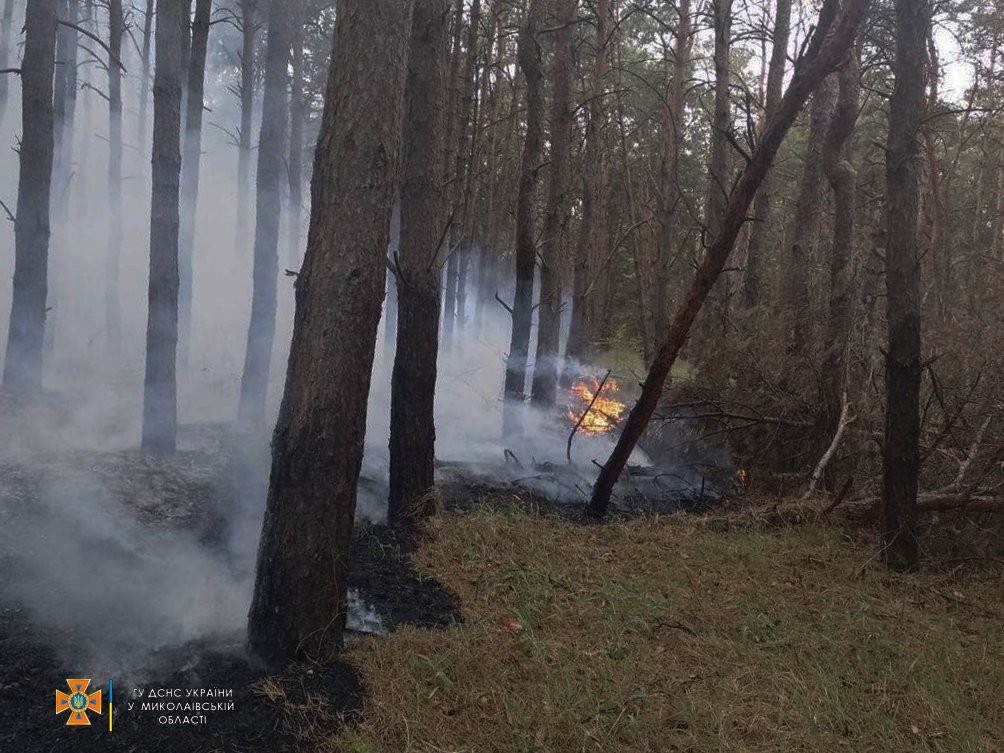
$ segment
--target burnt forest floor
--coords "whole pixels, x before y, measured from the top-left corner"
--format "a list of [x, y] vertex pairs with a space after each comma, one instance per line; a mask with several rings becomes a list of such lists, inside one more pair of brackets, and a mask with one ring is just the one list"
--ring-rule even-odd
[[[260, 511], [237, 511], [263, 491], [246, 480], [261, 477], [258, 458], [232, 452], [225, 432], [211, 427], [190, 432], [182, 449], [170, 458], [148, 458], [135, 451], [76, 451], [26, 445], [0, 449], [0, 753], [293, 753], [320, 745], [358, 718], [367, 688], [350, 661], [296, 665], [277, 675], [247, 657], [242, 636], [256, 527], [250, 528], [251, 540], [235, 543], [245, 524], [260, 525]], [[392, 631], [403, 625], [436, 628], [461, 620], [456, 595], [412, 564], [415, 538], [381, 525], [362, 525], [356, 530], [350, 577], [350, 628], [347, 646], [358, 640], [363, 630]], [[157, 701], [190, 703], [188, 689], [222, 689], [233, 708], [209, 711], [199, 723], [191, 722], [198, 713], [145, 711], [132, 695], [134, 689], [182, 692]], [[91, 678], [90, 692], [102, 689], [103, 715], [91, 714], [91, 727], [65, 727], [66, 715], [55, 715], [55, 690], [67, 691], [67, 678]], [[108, 731], [108, 680], [114, 680], [114, 726]], [[187, 723], [162, 722], [160, 717], [189, 718]]]
[[[39, 619], [36, 595], [8, 588], [19, 582], [51, 584], [12, 555], [22, 549], [51, 547], [53, 560], [86, 592], [78, 603], [116, 610], [102, 576], [116, 570], [87, 570], [93, 560], [150, 580], [150, 561], [178, 558], [161, 540], [180, 536], [226, 570], [237, 496], [260, 493], [237, 481], [254, 474], [213, 435], [198, 437], [171, 461], [151, 461], [134, 452], [62, 455], [38, 464], [25, 454], [0, 457], [0, 753], [427, 753], [621, 751], [885, 751], [1004, 752], [1004, 566], [993, 556], [927, 562], [917, 575], [888, 575], [877, 558], [873, 533], [866, 528], [750, 514], [751, 500], [741, 498], [695, 515], [658, 516], [624, 506], [603, 524], [582, 525], [581, 505], [558, 505], [524, 490], [460, 479], [443, 486], [445, 511], [429, 520], [414, 537], [377, 524], [358, 527], [349, 584], [365, 613], [379, 616], [380, 633], [353, 632], [337, 664], [293, 666], [277, 676], [254, 664], [243, 654], [240, 627], [158, 647], [145, 665], [115, 676], [115, 731], [107, 732], [107, 710], [90, 728], [68, 729], [54, 713], [53, 692], [80, 675], [78, 646], [103, 646], [121, 660], [114, 620], [88, 632]], [[197, 725], [166, 725], [128, 708], [128, 691], [140, 688], [232, 688], [234, 707]], [[132, 619], [158, 639], [158, 594], [145, 600], [131, 593]], [[130, 542], [141, 530], [161, 532], [141, 545]], [[137, 604], [148, 604], [155, 617], [136, 615]], [[115, 515], [138, 521], [139, 528], [121, 524]], [[108, 672], [94, 686], [106, 687]]]

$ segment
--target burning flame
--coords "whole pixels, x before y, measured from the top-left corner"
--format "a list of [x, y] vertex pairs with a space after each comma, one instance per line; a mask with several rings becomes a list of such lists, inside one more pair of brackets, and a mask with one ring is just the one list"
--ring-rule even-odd
[[571, 389], [572, 403], [568, 409], [568, 417], [574, 425], [581, 423], [579, 431], [589, 434], [601, 434], [609, 432], [616, 424], [626, 409], [626, 404], [615, 398], [619, 385], [613, 380], [608, 380], [601, 386], [601, 381], [594, 376], [577, 380]]
[[739, 485], [742, 489], [748, 488], [749, 484], [749, 475], [746, 469], [739, 468], [737, 473]]

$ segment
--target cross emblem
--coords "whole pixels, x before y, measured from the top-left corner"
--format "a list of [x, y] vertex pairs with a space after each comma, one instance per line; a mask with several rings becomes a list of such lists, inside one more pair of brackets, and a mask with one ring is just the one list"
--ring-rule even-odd
[[66, 726], [83, 726], [92, 724], [88, 717], [88, 712], [102, 713], [101, 689], [89, 694], [86, 691], [90, 683], [90, 679], [66, 679], [70, 692], [69, 694], [57, 690], [55, 694], [56, 698], [56, 715], [66, 712], [70, 712], [66, 722]]

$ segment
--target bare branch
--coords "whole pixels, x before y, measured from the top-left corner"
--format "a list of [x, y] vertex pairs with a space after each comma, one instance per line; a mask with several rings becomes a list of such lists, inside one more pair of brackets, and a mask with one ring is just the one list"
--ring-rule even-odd
[[60, 19], [56, 23], [72, 29], [83, 34], [97, 43], [107, 52], [109, 56], [118, 66], [123, 72], [127, 72], [125, 67], [117, 56], [113, 54], [109, 46], [96, 35], [80, 26]]

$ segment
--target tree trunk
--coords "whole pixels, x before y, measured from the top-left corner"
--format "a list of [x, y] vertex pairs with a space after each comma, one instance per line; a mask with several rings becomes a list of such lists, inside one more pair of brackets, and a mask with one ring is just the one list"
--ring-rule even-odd
[[837, 89], [836, 76], [828, 76], [813, 95], [808, 142], [792, 230], [792, 239], [788, 261], [786, 300], [789, 350], [793, 353], [803, 353], [811, 339], [811, 324], [812, 270], [816, 262], [823, 208], [827, 195], [824, 184], [823, 148], [835, 104]]
[[[461, 76], [461, 58], [464, 24], [464, 0], [455, 0], [451, 28], [452, 41], [447, 80], [448, 104], [446, 128], [447, 136], [443, 151], [444, 159], [444, 174], [451, 183], [449, 197], [450, 209], [455, 212], [455, 165], [460, 155], [459, 130], [461, 123], [459, 112], [462, 97]], [[442, 283], [444, 289], [442, 318], [444, 327], [443, 338], [446, 343], [452, 339], [452, 312], [456, 304], [456, 260], [452, 252], [452, 241], [455, 236], [452, 223], [450, 233], [441, 252], [447, 254], [445, 262]], [[456, 223], [459, 219], [454, 215], [451, 222]]]
[[178, 311], [178, 268], [181, 108], [182, 41], [185, 3], [181, 0], [157, 0], [157, 18], [155, 42], [154, 119], [152, 158], [152, 188], [150, 238], [150, 262], [142, 437], [142, 450], [154, 453], [174, 452], [176, 446], [177, 414], [176, 366]]
[[212, 0], [196, 0], [194, 21], [192, 27], [189, 64], [187, 70], [187, 90], [182, 162], [182, 179], [180, 201], [179, 290], [179, 365], [181, 369], [187, 368], [189, 357], [193, 292], [193, 260], [197, 213], [202, 142], [201, 135], [204, 104], [204, 85]]
[[678, 227], [677, 217], [682, 208], [683, 195], [680, 188], [679, 165], [683, 135], [685, 99], [691, 73], [694, 32], [690, 0], [679, 0], [677, 23], [675, 33], [672, 67], [668, 79], [660, 126], [660, 164], [656, 215], [658, 230], [656, 238], [654, 284], [649, 286], [650, 299], [645, 303], [651, 314], [651, 329], [653, 340], [646, 344], [646, 351], [654, 353], [658, 344], [657, 337], [669, 325], [671, 272], [675, 261], [675, 251], [682, 235]]
[[24, 399], [34, 399], [42, 394], [42, 362], [46, 313], [48, 253], [50, 233], [50, 197], [53, 157], [53, 80], [57, 23], [54, 0], [33, 0], [27, 5], [25, 19], [25, 43], [22, 64], [22, 136], [19, 153], [19, 176], [15, 228], [15, 262], [9, 330], [2, 383], [6, 390]]
[[883, 516], [882, 549], [886, 563], [892, 570], [912, 569], [917, 565], [919, 550], [915, 525], [920, 457], [919, 453], [921, 360], [920, 271], [917, 230], [919, 193], [918, 176], [919, 146], [918, 141], [925, 87], [925, 45], [931, 21], [931, 8], [928, 0], [895, 0], [896, 30], [894, 67], [895, 85], [890, 104], [888, 139], [886, 150], [886, 271], [888, 346], [886, 360], [886, 412], [883, 463]]
[[629, 415], [614, 450], [604, 465], [595, 483], [588, 509], [590, 516], [601, 517], [606, 514], [614, 487], [657, 406], [666, 380], [678, 355], [686, 340], [693, 322], [730, 255], [757, 190], [792, 124], [811, 91], [843, 60], [854, 41], [857, 30], [871, 0], [844, 0], [843, 13], [839, 12], [840, 0], [825, 0], [813, 34], [806, 46], [776, 113], [765, 129], [761, 140], [731, 192], [720, 230], [708, 249], [657, 353], [643, 386], [641, 395]]
[[519, 64], [526, 80], [526, 133], [521, 163], [516, 212], [516, 241], [515, 246], [516, 280], [514, 300], [511, 311], [512, 319], [511, 343], [506, 363], [503, 414], [503, 432], [506, 437], [518, 434], [521, 428], [521, 408], [524, 400], [533, 308], [532, 302], [536, 251], [534, 232], [534, 204], [538, 177], [544, 142], [543, 62], [539, 39], [545, 8], [545, 0], [530, 0], [526, 22], [520, 34], [518, 54]]
[[[77, 57], [78, 31], [66, 25], [60, 25], [57, 34], [57, 62], [54, 78], [54, 119], [53, 196], [54, 226], [63, 223], [69, 204], [69, 191], [72, 173], [73, 134], [77, 88]], [[79, 9], [77, 0], [68, 0], [64, 3], [65, 19], [68, 23], [76, 25], [79, 20]]]
[[[13, 18], [14, 0], [4, 0], [2, 15], [0, 19], [0, 68], [10, 68], [11, 58], [10, 52], [11, 32], [13, 25]], [[2, 123], [5, 115], [9, 93], [9, 74], [0, 74], [0, 123]]]
[[442, 234], [444, 208], [441, 167], [444, 114], [444, 85], [447, 0], [416, 0], [411, 37], [411, 53], [405, 104], [402, 182], [400, 253], [395, 261], [398, 319], [395, 360], [392, 375], [388, 520], [393, 524], [413, 523], [432, 508], [425, 501], [434, 487], [435, 433], [434, 405], [439, 328], [439, 270], [431, 262]]
[[606, 251], [609, 238], [605, 233], [609, 208], [609, 170], [605, 145], [607, 114], [604, 98], [607, 72], [609, 68], [609, 37], [614, 21], [611, 0], [598, 0], [596, 10], [595, 55], [591, 77], [583, 161], [583, 183], [582, 216], [575, 250], [572, 306], [565, 360], [565, 382], [570, 384], [575, 364], [590, 358], [594, 323], [592, 299], [594, 295], [594, 277], [602, 253]]
[[823, 430], [819, 440], [829, 442], [837, 431], [844, 402], [843, 396], [847, 388], [847, 351], [851, 325], [852, 282], [854, 277], [852, 256], [855, 227], [855, 187], [856, 173], [848, 153], [857, 117], [860, 85], [860, 72], [856, 51], [838, 74], [839, 95], [823, 151], [824, 170], [834, 196], [833, 236], [830, 257], [830, 288], [829, 311], [825, 329], [822, 373], [823, 377]]
[[252, 303], [240, 397], [239, 417], [250, 426], [259, 427], [264, 421], [271, 358], [274, 339], [277, 299], [278, 247], [281, 207], [280, 189], [288, 112], [287, 75], [292, 29], [286, 6], [278, 0], [272, 0], [269, 15], [261, 130], [258, 150], [256, 215], [254, 249]]
[[[771, 246], [773, 235], [772, 217], [774, 184], [774, 172], [769, 170], [755, 200], [747, 256], [743, 292], [743, 304], [748, 307], [756, 306], [762, 301], [764, 282], [764, 262]], [[773, 33], [773, 43], [767, 78], [763, 124], [767, 123], [776, 111], [782, 92], [790, 33], [792, 0], [777, 0]]]
[[376, 336], [382, 305], [390, 218], [401, 134], [401, 117], [413, 3], [407, 0], [342, 0], [338, 3], [334, 47], [314, 168], [311, 221], [304, 264], [296, 283], [296, 313], [285, 391], [273, 441], [273, 460], [248, 629], [250, 650], [275, 664], [297, 656], [325, 660], [339, 650], [346, 617], [347, 575]]
[[294, 25], [291, 54], [290, 125], [288, 167], [289, 188], [287, 229], [288, 233], [286, 258], [291, 269], [298, 269], [301, 256], [301, 228], [303, 177], [304, 132], [308, 109], [304, 89], [304, 0], [297, 0], [297, 21]]
[[[731, 63], [732, 0], [713, 0], [712, 7], [715, 37], [714, 50], [715, 83], [714, 90], [714, 108], [708, 164], [708, 180], [704, 216], [705, 239], [712, 239], [718, 236], [731, 187], [729, 163], [729, 138], [732, 128], [730, 101]], [[728, 284], [730, 273], [726, 272], [724, 277], [712, 291], [714, 316], [708, 318], [704, 325], [706, 345], [725, 335], [728, 313]], [[715, 347], [705, 347], [701, 355], [705, 364], [710, 365], [714, 360]]]
[[54, 79], [53, 162], [51, 192], [51, 234], [49, 260], [48, 314], [46, 324], [43, 360], [51, 358], [55, 349], [56, 327], [60, 312], [60, 301], [65, 291], [65, 253], [68, 248], [67, 237], [67, 225], [73, 168], [73, 140], [77, 87], [77, 59], [78, 31], [67, 24], [77, 25], [79, 18], [78, 0], [62, 0], [57, 7], [57, 16], [68, 23], [58, 25]]
[[[149, 94], [151, 89], [150, 72], [151, 45], [153, 32], [154, 0], [146, 0], [144, 16], [142, 44], [142, 71], [140, 83], [140, 91], [138, 125], [140, 152], [145, 154], [146, 150], [147, 118]], [[116, 1], [121, 5], [121, 0]]]
[[573, 115], [572, 106], [571, 77], [573, 72], [573, 32], [578, 0], [558, 0], [556, 21], [558, 26], [552, 68], [551, 148], [549, 194], [545, 210], [540, 250], [540, 304], [538, 308], [538, 336], [532, 388], [532, 402], [539, 406], [553, 406], [556, 399], [562, 304], [562, 288], [561, 271], [563, 236], [569, 202], [570, 162], [570, 148]]
[[241, 18], [242, 48], [240, 56], [240, 122], [238, 134], [237, 221], [235, 238], [236, 248], [239, 255], [244, 255], [248, 242], [250, 219], [250, 168], [251, 164], [255, 50], [255, 22], [256, 0], [239, 0]]
[[463, 253], [460, 247], [464, 240], [464, 229], [467, 219], [464, 215], [464, 207], [467, 188], [468, 147], [469, 131], [474, 131], [470, 123], [476, 76], [477, 33], [480, 22], [481, 0], [472, 0], [466, 44], [462, 86], [458, 91], [459, 105], [456, 109], [456, 125], [454, 129], [457, 141], [454, 157], [450, 202], [453, 218], [449, 236], [443, 330], [444, 340], [450, 344], [456, 323], [465, 315], [458, 310], [461, 257]]
[[[502, 153], [508, 142], [501, 117], [504, 99], [502, 92], [502, 76], [495, 70], [495, 65], [507, 59], [507, 47], [504, 29], [508, 9], [506, 4], [500, 0], [493, 3], [494, 25], [493, 39], [489, 46], [489, 55], [484, 71], [488, 84], [486, 128], [486, 182], [484, 208], [482, 216], [484, 234], [480, 244], [477, 278], [477, 292], [474, 317], [479, 332], [483, 331], [485, 309], [491, 300], [497, 273], [501, 247], [499, 235], [498, 208], [502, 204], [501, 194], [506, 171], [502, 166], [507, 157]], [[493, 83], [492, 72], [496, 73]]]
[[[109, 204], [108, 229], [109, 233], [105, 261], [105, 308], [106, 332], [110, 350], [116, 350], [121, 337], [119, 279], [123, 235], [122, 200], [122, 115], [121, 70], [113, 59], [120, 59], [124, 29], [121, 0], [109, 0], [109, 47], [111, 51], [108, 62], [109, 88], [109, 145], [108, 180]], [[141, 100], [141, 112], [144, 104]]]

